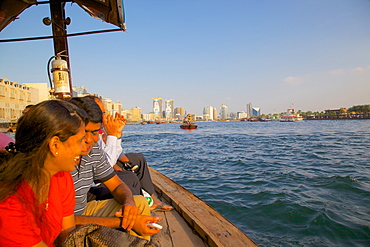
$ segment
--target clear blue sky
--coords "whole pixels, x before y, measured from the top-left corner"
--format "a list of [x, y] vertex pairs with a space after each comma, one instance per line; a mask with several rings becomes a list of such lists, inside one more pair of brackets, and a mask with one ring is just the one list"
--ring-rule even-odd
[[[226, 104], [231, 112], [246, 111], [246, 104], [250, 102], [256, 107], [261, 107], [262, 113], [283, 112], [292, 104], [296, 110], [317, 111], [370, 103], [370, 0], [364, 0], [212, 0], [192, 0], [184, 1], [162, 0], [124, 0], [124, 6], [128, 33], [118, 32], [69, 38], [69, 43], [73, 86], [86, 86], [89, 92], [99, 94], [114, 101], [120, 100], [124, 108], [141, 107], [144, 112], [151, 112], [152, 98], [174, 99], [175, 107], [183, 106], [188, 113], [202, 114], [203, 107], [210, 106], [219, 108], [221, 104]], [[47, 82], [46, 63], [54, 53], [52, 40], [0, 44], [0, 77], [21, 83], [32, 82]], [[39, 5], [25, 10], [16, 21], [7, 26], [0, 34], [0, 39], [51, 35], [51, 28], [42, 24], [42, 17], [50, 16], [48, 5]], [[72, 18], [68, 33], [115, 28], [110, 24], [104, 23], [89, 16], [76, 4], [67, 3], [66, 14]]]

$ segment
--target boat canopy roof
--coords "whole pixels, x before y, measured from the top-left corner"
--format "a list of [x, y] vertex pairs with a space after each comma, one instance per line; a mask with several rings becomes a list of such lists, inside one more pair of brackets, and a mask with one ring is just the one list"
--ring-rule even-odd
[[[72, 0], [75, 2], [88, 13], [93, 17], [103, 21], [114, 25], [118, 27], [123, 31], [126, 31], [125, 17], [124, 13], [123, 0]], [[13, 21], [26, 9], [33, 5], [36, 5], [42, 3], [41, 1], [33, 0], [0, 0], [0, 32], [8, 25]], [[52, 2], [61, 2], [59, 3], [71, 2], [71, 0], [55, 0]]]

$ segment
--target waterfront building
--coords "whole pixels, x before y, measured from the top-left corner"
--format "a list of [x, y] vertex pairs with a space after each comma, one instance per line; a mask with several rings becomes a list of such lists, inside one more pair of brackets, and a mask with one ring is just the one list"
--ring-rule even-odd
[[184, 117], [183, 116], [179, 114], [175, 114], [174, 116], [174, 120], [179, 121], [183, 120]]
[[11, 81], [6, 78], [0, 78], [0, 119], [13, 120], [17, 120], [22, 114], [22, 112], [26, 106], [32, 104], [36, 104], [44, 100], [48, 100], [49, 92], [47, 85], [47, 83], [28, 83], [20, 84], [15, 81]]
[[134, 122], [141, 122], [142, 120], [142, 116], [141, 118], [142, 112], [141, 108], [137, 107], [134, 108], [131, 108], [129, 112], [130, 113], [127, 117], [127, 121]]
[[155, 118], [155, 117], [154, 113], [150, 112], [152, 113], [142, 113], [141, 118], [142, 116], [143, 121], [147, 121], [154, 120]]
[[247, 113], [243, 111], [239, 112], [237, 112], [237, 119], [240, 119], [247, 118]]
[[192, 119], [195, 119], [197, 121], [205, 121], [204, 117], [203, 119], [204, 116], [199, 116], [193, 115], [191, 116], [195, 116], [197, 117]]
[[162, 98], [153, 98], [153, 112], [155, 116], [156, 119], [160, 119], [163, 117], [162, 113], [163, 115], [162, 104]]
[[116, 114], [114, 113], [120, 113], [124, 110], [123, 109], [122, 105], [119, 100], [117, 103], [113, 102], [110, 98], [107, 98], [102, 100], [106, 111], [107, 111], [107, 114], [109, 114], [113, 116]]
[[228, 116], [228, 107], [226, 105], [222, 104], [220, 108], [220, 120], [227, 120]]
[[232, 120], [237, 119], [237, 113], [233, 112], [231, 112], [228, 114], [228, 118]]
[[39, 103], [40, 102], [51, 99], [50, 98], [50, 88], [49, 88], [47, 83], [23, 83], [22, 86], [24, 86], [38, 90], [38, 96], [37, 98], [37, 94], [31, 96], [35, 102]]
[[204, 107], [203, 110], [203, 119], [207, 121], [213, 121], [214, 119], [214, 114], [213, 116], [214, 112], [214, 107], [210, 106], [206, 107]]
[[213, 109], [213, 119], [216, 120], [218, 119], [217, 109], [215, 106]]
[[164, 113], [166, 120], [173, 120], [174, 116], [174, 100], [172, 99], [165, 99], [165, 109]]
[[131, 114], [129, 110], [122, 110], [120, 114], [127, 120], [128, 119], [130, 114]]
[[260, 116], [261, 114], [261, 112], [260, 107], [253, 107], [252, 110], [252, 116]]
[[248, 103], [246, 106], [246, 114], [247, 116], [245, 117], [249, 118], [253, 116], [253, 110], [252, 103]]
[[184, 117], [185, 113], [185, 111], [184, 107], [176, 107], [174, 112], [176, 116], [177, 115], [181, 115], [179, 116]]

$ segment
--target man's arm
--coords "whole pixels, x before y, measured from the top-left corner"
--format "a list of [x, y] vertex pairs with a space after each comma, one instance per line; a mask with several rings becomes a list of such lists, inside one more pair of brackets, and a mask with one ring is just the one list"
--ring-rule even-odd
[[112, 228], [116, 229], [121, 227], [122, 218], [116, 217], [97, 217], [91, 216], [75, 215], [75, 218], [76, 226], [79, 226], [88, 224], [93, 223], [111, 228]]
[[75, 221], [75, 217], [72, 213], [72, 215], [65, 217], [63, 217], [62, 222], [62, 231], [54, 242], [55, 245], [58, 246], [62, 246], [62, 244], [66, 239], [69, 233], [73, 231], [76, 227]]
[[103, 149], [107, 156], [109, 164], [113, 167], [116, 163], [118, 158], [122, 151], [121, 143], [121, 139], [117, 139], [117, 137], [109, 135], [107, 138], [105, 144], [103, 141], [99, 142], [99, 145], [101, 145]]
[[104, 184], [110, 191], [114, 197], [119, 203], [123, 205], [122, 207], [123, 215], [122, 213], [123, 219], [121, 225], [121, 227], [127, 230], [131, 230], [135, 223], [136, 217], [140, 214], [140, 210], [136, 207], [131, 190], [130, 191], [129, 187], [116, 175], [104, 182], [103, 181]]
[[107, 154], [108, 160], [110, 164], [112, 167], [115, 165], [118, 158], [122, 151], [121, 140], [122, 132], [124, 128], [126, 121], [123, 116], [117, 113], [116, 113], [115, 117], [114, 117], [110, 115], [103, 115], [104, 130], [106, 139], [103, 141], [102, 146], [104, 150]]

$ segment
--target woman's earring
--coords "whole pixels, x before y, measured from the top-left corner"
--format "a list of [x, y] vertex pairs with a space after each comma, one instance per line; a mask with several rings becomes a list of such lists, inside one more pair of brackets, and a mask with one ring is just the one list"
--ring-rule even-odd
[[55, 155], [58, 155], [58, 152], [56, 152]]

